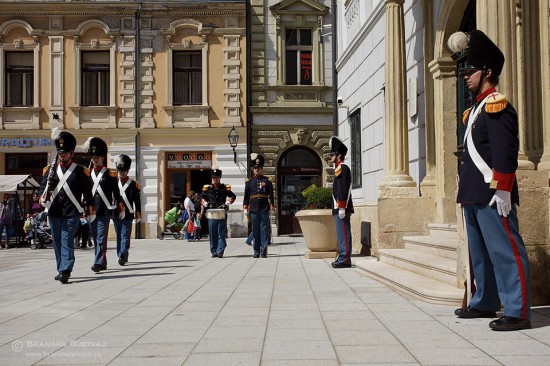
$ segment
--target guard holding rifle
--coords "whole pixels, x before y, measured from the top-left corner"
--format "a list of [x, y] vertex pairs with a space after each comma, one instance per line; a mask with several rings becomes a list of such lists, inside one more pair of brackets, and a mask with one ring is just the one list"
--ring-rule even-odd
[[464, 139], [464, 149], [460, 168], [457, 201], [463, 206], [469, 251], [477, 289], [468, 306], [454, 310], [458, 318], [493, 318], [504, 304], [504, 315], [488, 324], [494, 331], [511, 331], [531, 328], [530, 315], [530, 283], [529, 262], [525, 245], [520, 234], [516, 206], [519, 202], [516, 174], [519, 147], [518, 128], [518, 118], [514, 108], [507, 99], [495, 90], [505, 59], [499, 48], [482, 31], [474, 30], [466, 34], [462, 32], [453, 33], [449, 39], [449, 48], [459, 56], [466, 55], [466, 64], [458, 72], [464, 79], [473, 99], [473, 106], [464, 112], [463, 121], [467, 126]]
[[91, 191], [90, 172], [87, 168], [73, 162], [76, 143], [75, 137], [70, 133], [53, 128], [51, 137], [55, 142], [57, 153], [56, 157], [51, 166], [44, 168], [43, 178], [38, 192], [41, 197], [40, 201], [48, 210], [48, 217], [51, 230], [58, 274], [55, 279], [64, 284], [68, 282], [75, 262], [74, 251], [74, 235], [81, 216], [84, 212], [84, 208], [81, 204], [83, 197], [86, 204], [86, 216], [89, 221], [94, 220], [95, 214]]
[[88, 180], [92, 185], [92, 192], [96, 209], [96, 218], [91, 224], [92, 235], [96, 244], [95, 251], [95, 259], [91, 270], [97, 273], [107, 269], [107, 260], [106, 255], [109, 226], [111, 215], [115, 215], [121, 220], [125, 219], [126, 210], [120, 194], [118, 183], [118, 176], [117, 171], [106, 168], [107, 154], [108, 150], [105, 141], [97, 137], [90, 137], [84, 145], [84, 149], [91, 155], [93, 169]]
[[138, 225], [141, 219], [140, 184], [127, 176], [131, 165], [131, 159], [128, 155], [120, 154], [116, 160], [116, 166], [119, 175], [118, 186], [125, 209], [126, 213], [122, 219], [118, 217], [113, 217], [113, 221], [117, 239], [117, 247], [118, 263], [122, 266], [126, 264], [128, 260], [130, 245], [130, 239], [132, 231], [132, 221], [135, 217], [135, 224]]
[[267, 177], [263, 175], [263, 169], [265, 160], [263, 156], [252, 152], [251, 157], [251, 165], [253, 172], [252, 178], [245, 183], [245, 190], [243, 202], [243, 211], [246, 216], [250, 212], [252, 224], [252, 234], [254, 241], [254, 252], [253, 257], [256, 258], [260, 257], [267, 258], [267, 246], [269, 241], [270, 227], [269, 213], [274, 207], [274, 197], [273, 186], [271, 182]]
[[201, 198], [201, 204], [206, 210], [206, 216], [208, 220], [209, 235], [211, 256], [213, 258], [222, 258], [226, 245], [227, 222], [226, 211], [229, 205], [235, 201], [236, 196], [232, 191], [230, 185], [221, 184], [222, 171], [217, 167], [213, 167], [211, 174], [212, 184], [203, 186], [203, 191], [200, 196]]

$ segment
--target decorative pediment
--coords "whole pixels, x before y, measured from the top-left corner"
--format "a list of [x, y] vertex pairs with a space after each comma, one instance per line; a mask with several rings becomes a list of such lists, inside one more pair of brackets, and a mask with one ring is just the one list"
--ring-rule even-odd
[[284, 0], [270, 7], [271, 12], [275, 15], [298, 14], [304, 14], [321, 16], [325, 16], [329, 13], [330, 8], [326, 6], [315, 0]]

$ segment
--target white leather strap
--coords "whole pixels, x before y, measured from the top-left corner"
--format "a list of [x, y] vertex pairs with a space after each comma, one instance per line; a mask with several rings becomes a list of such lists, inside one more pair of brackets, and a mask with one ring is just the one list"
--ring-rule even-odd
[[84, 213], [84, 210], [72, 192], [70, 188], [67, 183], [67, 179], [73, 172], [77, 165], [73, 163], [67, 170], [64, 174], [59, 164], [56, 172], [59, 179], [59, 183], [58, 184], [52, 193], [51, 198], [51, 203], [62, 188], [63, 189], [71, 201], [80, 213]]
[[111, 204], [111, 203], [107, 198], [105, 194], [100, 186], [100, 181], [106, 170], [106, 167], [103, 167], [101, 171], [97, 175], [94, 175], [94, 171], [91, 172], [91, 176], [94, 183], [92, 191], [92, 195], [95, 195], [96, 192], [98, 192], [108, 209], [115, 209], [116, 205]]
[[121, 196], [123, 199], [130, 213], [134, 213], [134, 210], [132, 206], [129, 201], [128, 197], [127, 197], [125, 192], [126, 190], [129, 186], [132, 181], [132, 179], [128, 179], [128, 181], [124, 184], [123, 185], [119, 178], [118, 182], [118, 186], [120, 191]]
[[473, 141], [471, 130], [476, 118], [481, 112], [482, 107], [484, 106], [489, 96], [487, 96], [470, 114], [468, 120], [468, 124], [464, 139], [466, 145], [470, 156], [472, 160], [478, 169], [482, 174], [486, 183], [490, 183], [492, 179], [493, 175], [492, 170], [483, 159], [478, 152]]

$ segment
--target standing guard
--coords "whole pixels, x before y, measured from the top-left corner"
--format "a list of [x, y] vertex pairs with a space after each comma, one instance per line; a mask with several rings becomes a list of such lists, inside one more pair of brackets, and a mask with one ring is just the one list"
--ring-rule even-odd
[[203, 191], [200, 196], [202, 205], [206, 210], [206, 216], [208, 220], [209, 235], [211, 256], [213, 258], [223, 258], [225, 247], [227, 246], [226, 241], [227, 225], [227, 216], [226, 212], [229, 204], [233, 203], [237, 197], [232, 191], [230, 185], [225, 185], [220, 182], [222, 171], [217, 167], [213, 167], [211, 173], [212, 185], [203, 185]]
[[85, 211], [81, 204], [83, 197], [86, 204], [86, 219], [93, 222], [95, 215], [91, 190], [92, 186], [90, 182], [90, 170], [74, 162], [74, 152], [76, 145], [76, 138], [70, 133], [53, 128], [51, 137], [55, 142], [57, 153], [52, 165], [44, 168], [42, 181], [38, 192], [42, 205], [47, 208], [48, 218], [52, 236], [58, 274], [55, 279], [64, 284], [68, 282], [75, 262], [74, 251], [74, 235], [81, 216]]
[[267, 258], [267, 246], [270, 239], [270, 225], [269, 212], [274, 209], [274, 195], [273, 186], [271, 182], [267, 177], [263, 175], [264, 157], [258, 154], [251, 153], [251, 165], [253, 172], [252, 178], [245, 183], [245, 191], [243, 201], [243, 211], [246, 216], [250, 212], [252, 224], [252, 233], [254, 244], [254, 258]]
[[126, 213], [122, 219], [118, 217], [113, 217], [114, 228], [117, 236], [117, 247], [118, 263], [122, 266], [126, 264], [128, 260], [130, 245], [130, 241], [132, 230], [132, 221], [135, 217], [135, 224], [138, 225], [141, 219], [141, 210], [140, 191], [141, 187], [139, 183], [128, 177], [128, 173], [131, 165], [131, 159], [128, 155], [120, 154], [116, 160], [116, 167], [119, 175], [118, 186], [125, 209]]
[[116, 171], [109, 169], [105, 166], [106, 162], [108, 149], [106, 143], [102, 139], [95, 137], [90, 137], [84, 145], [84, 149], [91, 155], [93, 169], [90, 174], [94, 199], [96, 210], [96, 219], [91, 224], [92, 235], [96, 246], [94, 264], [90, 269], [96, 273], [107, 269], [107, 260], [106, 256], [109, 225], [112, 213], [117, 215], [120, 220], [125, 219], [126, 211], [120, 193], [118, 186], [118, 175]]
[[344, 162], [345, 156], [348, 150], [347, 148], [338, 137], [332, 136], [329, 142], [331, 150], [330, 156], [335, 168], [335, 176], [333, 184], [333, 202], [334, 200], [333, 214], [335, 221], [339, 254], [336, 260], [331, 264], [333, 268], [344, 268], [351, 267], [352, 237], [351, 232], [350, 215], [354, 212], [351, 194], [351, 173], [350, 169]]

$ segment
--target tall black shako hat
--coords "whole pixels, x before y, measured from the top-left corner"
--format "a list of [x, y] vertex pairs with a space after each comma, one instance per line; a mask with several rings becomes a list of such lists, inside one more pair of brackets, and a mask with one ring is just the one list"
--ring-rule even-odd
[[59, 153], [72, 152], [76, 149], [76, 140], [74, 136], [70, 133], [65, 131], [60, 130], [57, 126], [52, 129], [51, 139], [54, 140], [57, 152]]
[[119, 154], [115, 160], [115, 164], [118, 171], [122, 171], [126, 172], [130, 170], [132, 160], [129, 156], [124, 154]]
[[251, 162], [250, 164], [252, 168], [257, 167], [264, 167], [265, 160], [263, 156], [259, 154], [255, 153], [252, 153], [250, 154]]
[[456, 60], [466, 56], [466, 62], [463, 68], [459, 69], [459, 73], [469, 70], [479, 69], [484, 70], [491, 69], [494, 76], [500, 76], [505, 61], [505, 57], [499, 48], [491, 40], [486, 34], [479, 30], [474, 30], [468, 33], [460, 32], [453, 33], [449, 38], [448, 46], [454, 53], [452, 57]]
[[338, 137], [334, 136], [332, 136], [329, 141], [329, 146], [331, 150], [330, 151], [334, 153], [340, 154], [343, 159], [347, 153], [348, 149], [345, 145]]
[[108, 149], [107, 146], [106, 142], [100, 138], [96, 137], [89, 137], [83, 146], [85, 152], [86, 152], [91, 156], [97, 156], [106, 157]]
[[222, 170], [218, 169], [220, 168], [216, 166], [213, 166], [211, 172], [211, 177], [220, 177], [221, 179], [222, 174]]

